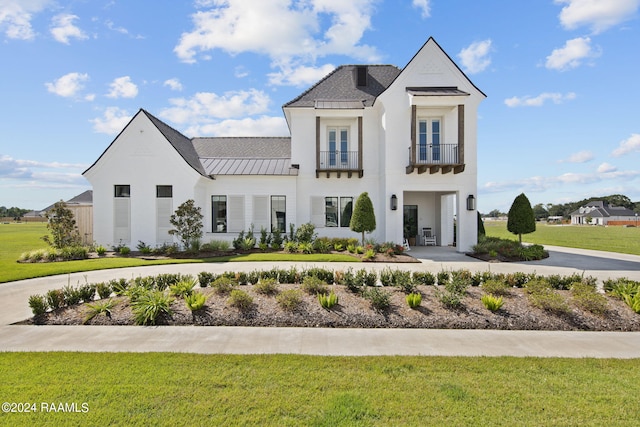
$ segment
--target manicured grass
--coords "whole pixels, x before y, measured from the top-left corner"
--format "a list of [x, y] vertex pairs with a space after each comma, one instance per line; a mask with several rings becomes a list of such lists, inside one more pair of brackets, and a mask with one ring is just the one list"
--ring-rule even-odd
[[30, 278], [95, 270], [165, 264], [218, 262], [267, 261], [275, 262], [280, 261], [321, 262], [359, 262], [357, 258], [341, 254], [300, 254], [258, 253], [214, 258], [153, 260], [145, 260], [134, 258], [104, 258], [75, 261], [47, 263], [16, 263], [22, 253], [41, 248], [47, 248], [46, 243], [40, 238], [47, 233], [46, 223], [12, 223], [10, 224], [0, 224], [0, 283]]
[[[0, 394], [3, 402], [35, 402], [38, 413], [0, 413], [0, 425], [25, 425], [225, 425], [298, 426], [483, 425], [502, 426], [527, 425], [634, 426], [640, 417], [640, 407], [634, 402], [640, 391], [638, 376], [640, 360], [426, 357], [325, 357], [282, 355], [236, 355], [72, 353], [0, 353]], [[87, 403], [87, 413], [40, 413], [41, 403]]]
[[[557, 246], [607, 251], [640, 255], [640, 228], [612, 226], [608, 227], [593, 226], [550, 225], [538, 222], [534, 233], [523, 235], [523, 242]], [[484, 221], [487, 236], [491, 236], [509, 239], [517, 240], [518, 236], [507, 231], [506, 221]]]

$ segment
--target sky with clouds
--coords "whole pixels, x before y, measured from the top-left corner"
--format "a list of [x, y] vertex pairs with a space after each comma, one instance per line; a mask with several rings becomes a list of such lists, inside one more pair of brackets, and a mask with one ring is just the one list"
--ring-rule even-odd
[[640, 202], [640, 84], [636, 81], [640, 63], [640, 0], [260, 0], [200, 0], [188, 1], [160, 0], [0, 0], [0, 205], [40, 209], [60, 199], [68, 199], [91, 187], [81, 174], [100, 155], [139, 108], [144, 108], [189, 136], [288, 135], [281, 107], [341, 64], [392, 64], [403, 68], [431, 35], [487, 97], [479, 109], [478, 152], [478, 206], [481, 212], [508, 209], [515, 196], [524, 191], [533, 203], [562, 203], [600, 195], [620, 193]]

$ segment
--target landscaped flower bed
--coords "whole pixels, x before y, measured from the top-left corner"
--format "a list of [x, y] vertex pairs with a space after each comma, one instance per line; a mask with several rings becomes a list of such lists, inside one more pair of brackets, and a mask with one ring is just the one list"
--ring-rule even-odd
[[577, 275], [540, 277], [533, 275], [518, 274], [498, 275], [487, 272], [471, 274], [468, 270], [412, 273], [398, 269], [386, 269], [379, 274], [362, 269], [358, 270], [334, 271], [318, 268], [304, 270], [275, 268], [268, 271], [256, 271], [248, 273], [230, 272], [218, 275], [202, 271], [198, 278], [179, 275], [163, 275], [72, 287], [31, 297], [29, 302], [36, 315], [23, 324], [194, 325], [396, 328], [442, 328], [640, 331], [640, 319], [623, 295], [637, 296], [640, 283], [621, 280], [604, 283], [613, 296], [596, 293], [594, 280]]

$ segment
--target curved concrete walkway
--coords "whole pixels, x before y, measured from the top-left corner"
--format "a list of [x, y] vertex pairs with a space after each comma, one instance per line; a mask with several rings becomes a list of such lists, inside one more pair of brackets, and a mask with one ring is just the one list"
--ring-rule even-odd
[[[182, 264], [106, 270], [40, 278], [0, 284], [0, 297], [7, 309], [0, 312], [0, 351], [173, 352], [252, 354], [273, 353], [364, 356], [369, 355], [506, 356], [628, 358], [640, 358], [640, 333], [630, 332], [495, 331], [491, 330], [364, 329], [288, 328], [209, 327], [186, 326], [182, 327], [90, 326], [24, 326], [10, 325], [31, 316], [27, 302], [29, 295], [39, 294], [68, 284], [105, 281], [114, 278], [142, 276], [174, 272], [194, 275], [202, 271], [248, 271], [273, 268], [273, 263], [221, 263], [217, 264]], [[579, 273], [602, 280], [612, 277], [625, 277], [640, 281], [640, 256], [554, 247], [547, 247], [551, 255], [547, 260], [533, 262], [488, 264], [458, 253], [450, 248], [413, 248], [411, 254], [422, 262], [414, 264], [292, 263], [278, 263], [278, 267], [300, 266], [322, 266], [333, 269], [366, 268], [379, 270], [387, 267], [434, 272], [466, 268], [472, 271], [515, 272], [535, 272], [542, 275]]]

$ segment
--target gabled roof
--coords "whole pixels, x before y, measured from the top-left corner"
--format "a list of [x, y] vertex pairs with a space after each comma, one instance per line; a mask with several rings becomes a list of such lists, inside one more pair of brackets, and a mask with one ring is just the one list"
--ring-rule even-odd
[[207, 175], [199, 160], [198, 155], [190, 139], [185, 136], [181, 133], [149, 113], [145, 110], [141, 108], [141, 112], [146, 115], [167, 140], [193, 169], [202, 175], [207, 176]]
[[635, 217], [635, 212], [623, 206], [616, 206], [610, 205], [605, 201], [597, 200], [599, 201], [592, 201], [581, 207], [570, 214], [572, 216], [584, 216], [599, 217], [622, 216]]
[[86, 190], [86, 191], [70, 199], [65, 203], [69, 204], [92, 204], [93, 202], [93, 190]]
[[[395, 79], [401, 73], [400, 69], [392, 65], [342, 65], [334, 70], [309, 89], [293, 100], [287, 103], [282, 107], [314, 107], [317, 101], [359, 101], [366, 106], [372, 106], [375, 100]], [[367, 67], [367, 85], [357, 86], [357, 69], [361, 67]]]

